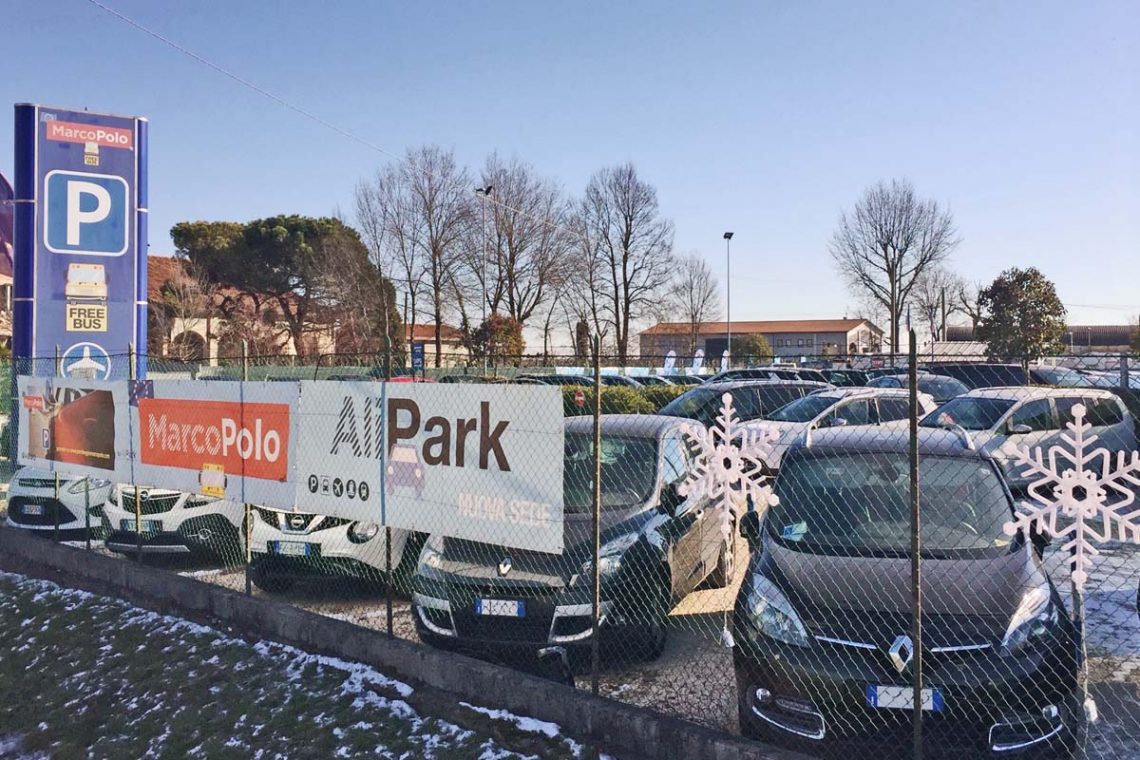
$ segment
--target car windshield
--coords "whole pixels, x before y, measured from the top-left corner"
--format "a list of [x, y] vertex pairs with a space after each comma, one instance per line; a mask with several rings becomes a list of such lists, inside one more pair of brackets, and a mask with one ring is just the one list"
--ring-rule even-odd
[[714, 418], [723, 390], [719, 391], [708, 387], [698, 387], [684, 393], [671, 401], [662, 408], [659, 413], [663, 415], [682, 417], [707, 423]]
[[959, 396], [925, 417], [920, 423], [921, 427], [943, 428], [959, 426], [967, 430], [984, 431], [992, 429], [1015, 402], [1006, 399]]
[[[769, 511], [767, 521], [771, 536], [785, 546], [798, 551], [841, 555], [908, 556], [911, 545], [911, 509], [909, 501], [909, 462], [906, 453], [841, 452], [792, 457], [784, 461], [775, 488], [780, 503]], [[1007, 495], [996, 472], [988, 462], [960, 457], [923, 456], [919, 465], [922, 555], [927, 556], [953, 556], [996, 555], [1008, 550], [1012, 539], [1002, 531], [1011, 514]]]
[[[601, 457], [601, 504], [603, 509], [615, 509], [640, 504], [650, 497], [655, 486], [658, 466], [657, 441], [653, 438], [606, 436], [602, 438]], [[592, 434], [575, 433], [565, 435], [564, 484], [564, 496], [565, 512], [569, 514], [588, 514], [593, 508], [593, 477], [594, 463]]]
[[820, 395], [810, 395], [794, 401], [769, 414], [768, 419], [775, 421], [800, 422], [809, 422], [824, 412], [838, 401], [835, 397]]

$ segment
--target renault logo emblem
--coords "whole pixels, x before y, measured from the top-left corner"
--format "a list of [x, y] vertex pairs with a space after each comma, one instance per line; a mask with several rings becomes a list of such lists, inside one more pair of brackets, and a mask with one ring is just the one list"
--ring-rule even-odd
[[505, 576], [512, 570], [512, 561], [510, 557], [504, 557], [498, 565], [498, 574], [501, 576]]
[[904, 672], [909, 665], [914, 655], [914, 649], [912, 639], [907, 635], [900, 635], [895, 640], [889, 650], [889, 654], [893, 665], [900, 674]]

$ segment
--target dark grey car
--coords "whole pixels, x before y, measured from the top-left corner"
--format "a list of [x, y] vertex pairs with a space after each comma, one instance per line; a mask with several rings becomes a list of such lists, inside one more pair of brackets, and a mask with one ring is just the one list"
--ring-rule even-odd
[[[694, 466], [680, 429], [687, 420], [653, 415], [606, 415], [602, 417], [601, 524], [602, 644], [615, 653], [654, 659], [664, 648], [667, 615], [676, 602], [703, 583], [725, 587], [732, 577], [733, 556], [723, 537], [721, 517], [706, 497], [679, 497], [677, 487]], [[573, 418], [566, 421], [564, 477], [565, 509], [565, 550], [560, 556], [435, 536], [424, 547], [413, 583], [415, 624], [422, 640], [433, 645], [493, 651], [508, 648], [574, 647], [589, 643], [592, 632], [593, 447], [592, 418]]]

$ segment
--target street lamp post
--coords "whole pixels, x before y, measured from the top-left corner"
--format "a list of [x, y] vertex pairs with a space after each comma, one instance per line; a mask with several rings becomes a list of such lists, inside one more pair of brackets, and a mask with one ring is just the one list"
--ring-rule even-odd
[[723, 233], [723, 238], [726, 244], [726, 295], [727, 347], [729, 362], [731, 364], [732, 354], [731, 340], [732, 336], [731, 305], [731, 280], [730, 257], [730, 242], [733, 237], [734, 233], [730, 231]]
[[[475, 192], [481, 199], [481, 231], [482, 235], [481, 258], [482, 309], [482, 322], [481, 327], [486, 328], [487, 324], [487, 286], [486, 282], [487, 268], [487, 238], [485, 220], [487, 199], [493, 191], [492, 184], [485, 187], [476, 187]], [[487, 345], [483, 349], [483, 374], [486, 375], [488, 367]]]

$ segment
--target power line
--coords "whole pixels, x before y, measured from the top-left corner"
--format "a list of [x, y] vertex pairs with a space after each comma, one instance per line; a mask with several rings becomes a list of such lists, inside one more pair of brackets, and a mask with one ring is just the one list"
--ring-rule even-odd
[[[153, 38], [239, 84], [271, 100], [281, 106], [315, 122], [346, 138], [398, 162], [406, 160], [382, 147], [301, 107], [216, 63], [98, 0], [87, 0], [91, 4], [139, 31]], [[487, 197], [483, 200], [504, 210], [509, 211], [557, 230], [580, 236], [578, 232], [542, 217], [538, 217], [502, 202], [493, 197]], [[435, 178], [431, 172], [413, 162], [415, 169], [430, 178]]]

